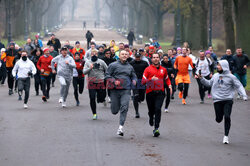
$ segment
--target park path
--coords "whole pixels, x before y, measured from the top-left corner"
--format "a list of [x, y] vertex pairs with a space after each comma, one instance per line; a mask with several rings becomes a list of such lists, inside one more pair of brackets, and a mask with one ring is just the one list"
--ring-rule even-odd
[[[76, 41], [80, 41], [81, 44], [84, 49], [86, 49], [86, 44], [87, 44], [85, 36], [85, 35], [88, 29], [89, 30], [93, 33], [94, 37], [93, 39], [96, 43], [97, 45], [104, 44], [109, 45], [111, 40], [115, 40], [117, 45], [121, 42], [127, 43], [128, 42], [126, 38], [120, 34], [117, 33], [104, 28], [105, 27], [95, 28], [87, 25], [86, 29], [83, 29], [82, 26], [82, 22], [80, 21], [73, 21], [75, 22], [71, 22], [64, 26], [63, 29], [60, 30], [54, 33], [56, 36], [56, 37], [60, 39], [62, 45], [64, 45], [67, 39], [73, 47]], [[47, 43], [48, 38], [44, 38], [46, 39], [42, 42], [45, 44]], [[137, 48], [138, 47], [142, 45], [139, 45], [134, 42]]]
[[[211, 99], [205, 99], [205, 104], [199, 104], [197, 85], [196, 81], [192, 78], [187, 101], [187, 105], [182, 105], [176, 94], [175, 99], [170, 102], [169, 113], [162, 113], [162, 120], [160, 130], [162, 135], [158, 138], [152, 137], [152, 129], [148, 124], [147, 107], [144, 101], [140, 106], [141, 119], [135, 119], [133, 106], [131, 101], [125, 128], [125, 136], [121, 138], [115, 135], [118, 127], [118, 116], [111, 115], [109, 103], [106, 107], [99, 103], [97, 108], [98, 120], [94, 121], [92, 119], [87, 88], [80, 97], [80, 106], [76, 108], [73, 93], [73, 88], [71, 86], [66, 108], [63, 110], [58, 102], [60, 85], [57, 81], [55, 87], [51, 89], [51, 99], [46, 103], [42, 103], [41, 96], [35, 96], [34, 85], [32, 81], [31, 91], [28, 110], [24, 110], [22, 102], [17, 100], [17, 93], [12, 96], [8, 96], [8, 90], [7, 85], [0, 87], [0, 165], [5, 166], [119, 166], [209, 166], [213, 165], [218, 166], [247, 166], [250, 162], [250, 132], [249, 128], [250, 124], [250, 110], [249, 112], [250, 101], [235, 100], [232, 115], [232, 126], [230, 134], [230, 145], [222, 145], [223, 129], [223, 123], [217, 124], [215, 120], [213, 107]], [[71, 41], [79, 40], [75, 33], [65, 33], [68, 31], [72, 32], [79, 28], [70, 23], [55, 34], [62, 40], [68, 39]], [[124, 39], [115, 33], [100, 29], [99, 30], [91, 29], [95, 33], [96, 31], [96, 40], [105, 41], [107, 42], [113, 38], [118, 41], [124, 41]]]

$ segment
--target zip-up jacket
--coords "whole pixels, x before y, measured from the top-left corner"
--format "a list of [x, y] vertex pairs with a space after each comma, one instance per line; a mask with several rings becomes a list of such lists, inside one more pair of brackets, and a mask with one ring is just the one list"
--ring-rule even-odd
[[[37, 63], [37, 69], [41, 71], [41, 69], [44, 69], [44, 73], [48, 72], [49, 73], [53, 70], [49, 67], [51, 64], [51, 62], [53, 58], [50, 54], [48, 57], [45, 57], [44, 55], [40, 57]], [[42, 72], [41, 74], [43, 74]]]
[[9, 48], [6, 52], [6, 68], [13, 68], [14, 66], [14, 61], [15, 57], [19, 54], [18, 53], [16, 49], [11, 49]]
[[21, 58], [19, 61], [17, 61], [12, 71], [12, 74], [15, 79], [17, 73], [18, 78], [25, 78], [29, 77], [28, 73], [31, 72], [32, 72], [33, 75], [35, 75], [37, 71], [37, 70], [33, 62], [27, 58], [26, 62], [25, 60], [24, 62]]
[[[72, 80], [73, 74], [73, 68], [77, 67], [76, 66], [74, 59], [70, 56], [67, 54], [64, 58], [62, 54], [61, 54], [56, 57], [52, 59], [51, 64], [52, 70], [55, 70], [55, 62], [57, 65], [57, 75], [63, 77], [67, 80], [69, 81]], [[66, 64], [66, 61], [70, 62], [68, 63], [70, 64]]]
[[[170, 80], [168, 76], [167, 70], [163, 67], [161, 65], [158, 67], [156, 67], [152, 65], [148, 67], [147, 67], [144, 72], [142, 80], [142, 84], [147, 84], [146, 89], [146, 93], [149, 93], [153, 91], [163, 91], [163, 93], [165, 89], [165, 85], [170, 86], [171, 84]], [[158, 80], [152, 80], [153, 75], [154, 76], [158, 78]]]

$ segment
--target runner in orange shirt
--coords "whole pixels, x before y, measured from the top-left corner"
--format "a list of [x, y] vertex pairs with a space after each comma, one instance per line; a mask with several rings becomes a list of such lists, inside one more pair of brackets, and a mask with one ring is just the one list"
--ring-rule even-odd
[[182, 98], [182, 104], [186, 104], [186, 102], [185, 100], [187, 96], [188, 92], [189, 84], [191, 83], [190, 78], [188, 71], [188, 69], [189, 63], [193, 69], [194, 68], [192, 60], [187, 54], [187, 50], [186, 48], [182, 48], [182, 55], [178, 56], [174, 64], [174, 68], [178, 70], [175, 82], [176, 80], [176, 85], [178, 85], [179, 94], [179, 98]]

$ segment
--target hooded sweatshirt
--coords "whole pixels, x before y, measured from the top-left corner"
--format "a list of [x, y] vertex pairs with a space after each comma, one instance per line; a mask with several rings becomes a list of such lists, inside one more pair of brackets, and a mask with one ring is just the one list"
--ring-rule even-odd
[[[94, 62], [90, 60], [87, 60], [84, 66], [83, 73], [84, 75], [88, 74], [88, 81], [91, 82], [96, 83], [100, 83], [104, 82], [105, 74], [106, 71], [108, 67], [107, 67], [106, 63], [102, 60], [98, 58], [97, 61]], [[93, 64], [93, 68], [91, 70], [90, 65]]]
[[[61, 54], [56, 57], [52, 59], [51, 64], [52, 70], [55, 70], [55, 62], [57, 65], [57, 75], [65, 78], [65, 79], [70, 81], [72, 79], [73, 75], [73, 68], [77, 67], [76, 66], [74, 59], [69, 55], [67, 54], [64, 58], [62, 54]], [[66, 64], [66, 61], [70, 62], [68, 63], [70, 64]]]
[[243, 97], [243, 99], [247, 99], [247, 96], [244, 88], [240, 82], [234, 75], [230, 73], [229, 66], [227, 60], [220, 60], [218, 63], [220, 64], [223, 70], [224, 71], [220, 74], [218, 73], [214, 74], [210, 81], [202, 77], [200, 82], [206, 86], [211, 87], [212, 96], [214, 103], [219, 101], [232, 100], [233, 100], [235, 92], [236, 89]]

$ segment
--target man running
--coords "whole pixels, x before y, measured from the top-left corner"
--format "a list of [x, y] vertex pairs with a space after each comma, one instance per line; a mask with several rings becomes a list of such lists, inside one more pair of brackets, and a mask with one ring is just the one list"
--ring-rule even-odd
[[98, 58], [97, 53], [98, 52], [94, 49], [91, 54], [91, 60], [86, 61], [83, 71], [84, 75], [88, 74], [88, 88], [89, 92], [90, 104], [93, 115], [93, 120], [96, 120], [97, 118], [96, 107], [96, 96], [97, 98], [97, 103], [104, 103], [105, 107], [106, 106], [106, 102], [105, 100], [106, 94], [106, 90], [104, 82], [105, 74], [107, 67], [106, 63], [102, 60]]
[[28, 59], [28, 52], [26, 51], [22, 51], [21, 54], [21, 58], [15, 65], [12, 71], [12, 74], [14, 78], [15, 78], [17, 74], [18, 80], [18, 92], [19, 96], [22, 96], [22, 92], [23, 90], [25, 91], [24, 104], [24, 108], [27, 109], [28, 107], [27, 105], [29, 97], [30, 83], [30, 77], [34, 75], [37, 71], [35, 66], [33, 62], [32, 61]]
[[81, 59], [80, 58], [80, 53], [78, 52], [76, 52], [74, 56], [75, 58], [76, 69], [75, 67], [73, 70], [73, 80], [74, 94], [76, 102], [76, 106], [79, 106], [80, 104], [78, 92], [81, 94], [82, 94], [84, 87], [84, 79], [85, 77], [83, 73], [83, 69], [85, 61]]
[[166, 69], [160, 65], [160, 58], [159, 54], [155, 53], [152, 56], [152, 65], [146, 68], [143, 75], [142, 84], [147, 84], [146, 87], [146, 99], [148, 108], [149, 122], [150, 126], [154, 126], [153, 135], [154, 137], [158, 137], [160, 134], [159, 130], [161, 118], [161, 109], [165, 96], [165, 83], [169, 88], [171, 94], [172, 90], [171, 83]]
[[40, 57], [37, 63], [37, 68], [40, 72], [40, 76], [42, 85], [42, 90], [43, 94], [42, 99], [45, 103], [46, 102], [48, 98], [49, 100], [49, 95], [51, 79], [51, 71], [52, 73], [51, 66], [51, 62], [53, 58], [49, 53], [49, 48], [46, 48], [43, 50], [44, 54], [44, 55]]
[[119, 60], [115, 62], [111, 63], [107, 70], [105, 78], [106, 79], [108, 83], [107, 84], [108, 88], [111, 89], [111, 111], [114, 115], [120, 112], [120, 124], [118, 129], [117, 132], [118, 135], [122, 136], [124, 135], [124, 131], [123, 129], [125, 122], [128, 110], [129, 104], [130, 96], [132, 85], [136, 85], [137, 78], [135, 72], [133, 68], [127, 61], [127, 59], [129, 55], [129, 53], [123, 50], [121, 50], [119, 56]]
[[60, 96], [61, 94], [60, 100], [59, 98], [59, 103], [62, 103], [62, 107], [66, 107], [66, 101], [70, 85], [73, 75], [73, 68], [77, 67], [76, 66], [74, 59], [68, 54], [68, 50], [67, 47], [62, 47], [61, 52], [61, 54], [54, 58], [53, 59], [51, 63], [52, 71], [54, 73], [56, 73], [55, 66], [55, 62], [57, 65], [57, 73], [59, 81], [61, 85]]
[[9, 47], [6, 51], [6, 65], [8, 80], [7, 79], [9, 91], [9, 95], [12, 95], [13, 93], [14, 82], [14, 78], [12, 74], [12, 70], [14, 66], [15, 62], [15, 57], [17, 57], [18, 53], [18, 52], [15, 48], [15, 43], [11, 43], [10, 42]]
[[231, 124], [231, 119], [230, 117], [232, 109], [235, 90], [236, 90], [242, 95], [244, 100], [247, 100], [247, 96], [244, 88], [240, 82], [235, 76], [230, 73], [229, 66], [227, 60], [220, 60], [217, 65], [217, 69], [218, 73], [214, 74], [210, 81], [206, 79], [200, 75], [199, 76], [201, 83], [205, 85], [206, 86], [212, 87], [212, 96], [214, 103], [214, 105], [216, 120], [218, 123], [222, 122], [224, 115], [224, 124], [225, 122], [224, 129], [224, 134], [223, 141], [224, 145], [229, 143], [229, 139], [228, 137]]
[[81, 42], [77, 41], [75, 43], [75, 48], [73, 48], [71, 53], [72, 53], [74, 57], [76, 53], [76, 52], [80, 53], [80, 59], [83, 59], [85, 54], [85, 51], [82, 47], [81, 49], [80, 43]]
[[87, 40], [87, 49], [89, 49], [89, 45], [91, 41], [94, 36], [93, 33], [88, 30], [85, 36]]
[[47, 43], [47, 46], [49, 46], [53, 45], [54, 47], [54, 49], [57, 53], [58, 51], [61, 47], [61, 45], [60, 40], [56, 38], [54, 34], [51, 34], [51, 38], [50, 39]]
[[133, 102], [135, 110], [135, 118], [140, 118], [139, 109], [139, 103], [143, 102], [145, 98], [145, 86], [141, 85], [141, 82], [143, 75], [144, 70], [149, 66], [147, 62], [142, 60], [142, 55], [138, 53], [135, 54], [135, 59], [131, 62], [130, 63], [133, 67], [137, 76], [138, 79], [137, 86], [134, 90], [133, 88]]
[[212, 73], [213, 68], [212, 61], [206, 57], [205, 56], [205, 52], [201, 50], [200, 52], [199, 50], [200, 56], [195, 64], [196, 71], [195, 73], [195, 77], [197, 80], [198, 85], [199, 89], [199, 93], [201, 101], [199, 102], [202, 104], [204, 103], [205, 91], [207, 90], [211, 91], [211, 88], [209, 87], [205, 87], [202, 83], [201, 85], [200, 79], [197, 79], [199, 74], [202, 74], [200, 75], [208, 80], [210, 80], [211, 79], [213, 74]]
[[179, 98], [182, 99], [182, 104], [184, 104], [185, 106], [186, 102], [185, 99], [186, 99], [188, 92], [189, 84], [191, 83], [190, 78], [188, 71], [188, 67], [190, 64], [192, 68], [194, 68], [192, 60], [187, 54], [187, 50], [184, 46], [184, 48], [182, 48], [182, 54], [178, 56], [177, 56], [176, 60], [174, 64], [174, 68], [178, 70], [176, 78], [176, 85], [178, 85], [179, 94]]

